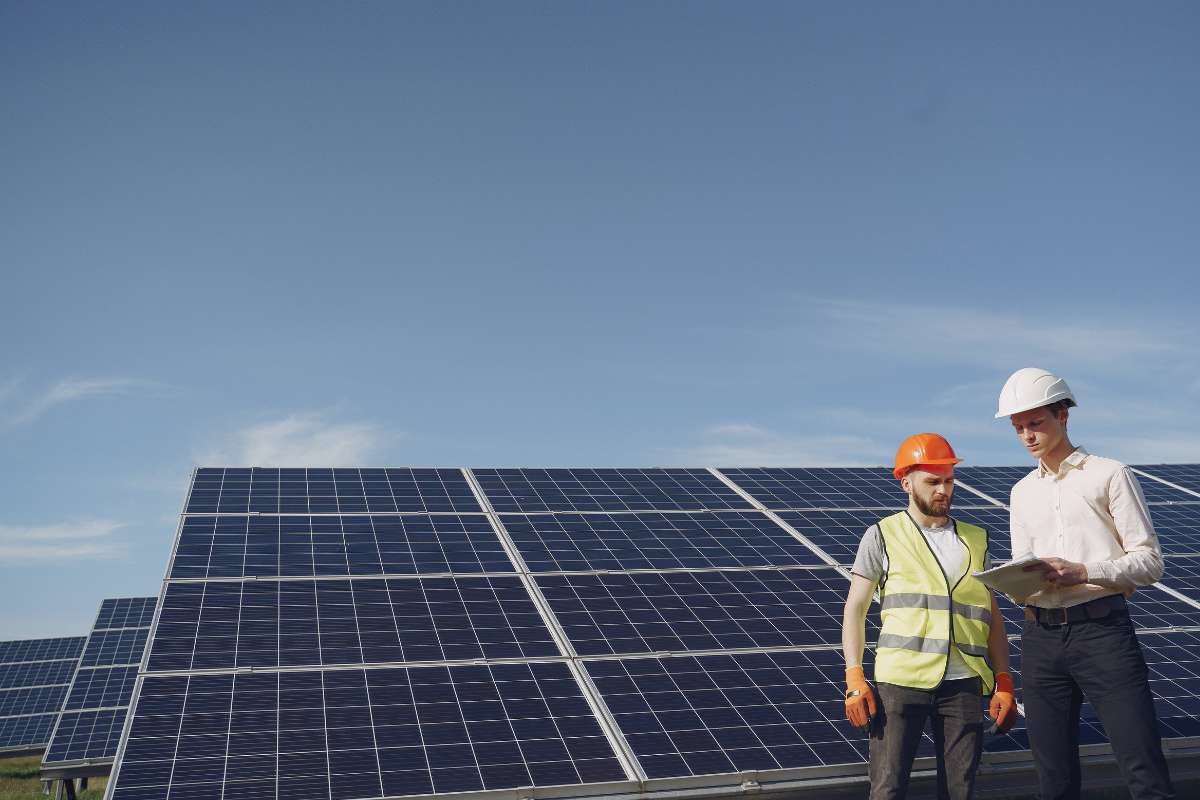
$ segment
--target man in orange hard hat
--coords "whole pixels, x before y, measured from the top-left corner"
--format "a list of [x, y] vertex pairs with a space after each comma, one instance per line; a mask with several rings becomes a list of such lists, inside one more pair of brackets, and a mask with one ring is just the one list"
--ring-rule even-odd
[[[843, 647], [846, 663], [846, 714], [851, 723], [870, 732], [869, 776], [871, 800], [905, 797], [913, 760], [928, 719], [936, 746], [938, 798], [965, 800], [973, 796], [984, 731], [981, 697], [991, 695], [990, 712], [999, 730], [1007, 731], [1015, 721], [1016, 707], [1003, 622], [993, 593], [971, 574], [990, 567], [986, 530], [951, 518], [955, 464], [960, 461], [945, 438], [932, 432], [906, 438], [896, 454], [894, 474], [909, 497], [908, 509], [884, 518], [868, 529], [860, 543], [844, 610]], [[862, 664], [866, 616], [877, 586], [880, 592], [882, 627], [877, 644], [874, 667], [875, 691], [866, 681]]]
[[1163, 751], [1144, 658], [1129, 617], [1126, 598], [1138, 588], [1158, 581], [1163, 573], [1163, 557], [1138, 479], [1127, 466], [1072, 445], [1067, 429], [1069, 411], [1077, 402], [1065, 379], [1044, 369], [1028, 367], [1012, 373], [999, 394], [996, 419], [1008, 418], [1020, 442], [1039, 465], [1011, 489], [1010, 530], [1014, 557], [1030, 554], [1041, 560], [1025, 569], [1041, 571], [1043, 587], [1015, 601], [1026, 604], [1022, 643], [1022, 670], [1026, 720], [1042, 800], [1078, 800], [1082, 786], [1079, 749], [1080, 706], [1085, 696], [1099, 715], [1132, 798], [1160, 800], [1175, 797]]

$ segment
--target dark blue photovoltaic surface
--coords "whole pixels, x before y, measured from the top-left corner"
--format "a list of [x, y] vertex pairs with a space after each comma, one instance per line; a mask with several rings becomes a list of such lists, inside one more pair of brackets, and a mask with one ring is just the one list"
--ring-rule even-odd
[[[853, 564], [860, 541], [868, 528], [893, 512], [862, 510], [843, 510], [821, 511], [778, 511], [780, 518], [841, 564], [848, 567]], [[996, 562], [1010, 559], [1008, 511], [1001, 507], [990, 508], [954, 508], [951, 513], [952, 518], [985, 528], [988, 534], [989, 553]]]
[[761, 512], [656, 513], [644, 512], [633, 514], [571, 514], [507, 515], [502, 522], [531, 572], [613, 569], [651, 569], [823, 565], [821, 558]]
[[[1200, 493], [1200, 464], [1156, 464], [1152, 465], [1140, 465], [1136, 468], [1148, 474], [1175, 484], [1191, 491]], [[1186, 499], [1190, 501], [1200, 501], [1200, 496], [1192, 495], [1187, 495]], [[1139, 478], [1144, 490], [1151, 481]]]
[[1012, 487], [1020, 480], [1031, 473], [1033, 466], [966, 466], [960, 465], [955, 468], [956, 482], [964, 483], [988, 495], [999, 502], [1008, 504]]
[[171, 571], [171, 578], [210, 578], [256, 576], [299, 576], [506, 572], [515, 571], [488, 519], [483, 516], [361, 515], [312, 517], [308, 516], [219, 517], [193, 516], [185, 517]]
[[0, 643], [0, 664], [28, 661], [38, 661], [68, 659], [79, 659], [87, 637], [65, 637], [61, 638], [5, 641]]
[[624, 773], [567, 667], [560, 663], [371, 669], [149, 678], [145, 679], [112, 800], [217, 800], [221, 798], [286, 797], [290, 800], [321, 800], [442, 793], [625, 780]]
[[414, 469], [410, 468], [358, 469], [202, 468], [196, 471], [186, 513], [270, 513], [303, 514], [315, 513], [478, 512], [482, 510], [461, 471], [456, 469]]
[[83, 656], [80, 661], [80, 668], [139, 663], [145, 650], [148, 628], [114, 629], [93, 631]]
[[43, 763], [70, 761], [85, 759], [109, 759], [115, 755], [127, 712], [126, 708], [88, 711], [63, 714], [45, 755]]
[[669, 510], [705, 510], [750, 509], [752, 505], [707, 470], [697, 469], [472, 469], [473, 473], [495, 511], [509, 513]]
[[0, 692], [0, 717], [9, 717], [18, 715], [47, 713], [60, 711], [68, 687], [61, 685], [19, 688]]
[[833, 645], [841, 641], [841, 612], [848, 585], [846, 578], [831, 568], [713, 572], [630, 573], [558, 575], [538, 575], [537, 582], [578, 654], [585, 656], [655, 652], [773, 647]]
[[1169, 556], [1200, 555], [1200, 505], [1151, 505], [1150, 510], [1152, 520], [1163, 554]]
[[0, 751], [36, 747], [44, 745], [50, 737], [51, 730], [59, 716], [57, 712], [46, 714], [0, 718]]
[[70, 711], [85, 709], [96, 709], [129, 706], [138, 670], [137, 666], [123, 666], [80, 670], [73, 683], [63, 709]]
[[850, 508], [904, 508], [909, 500], [889, 469], [881, 468], [720, 468], [719, 471], [769, 509]]
[[152, 623], [157, 597], [139, 597], [137, 598], [116, 598], [104, 600], [94, 626], [96, 630], [107, 629], [149, 627]]
[[8, 664], [0, 666], [0, 689], [69, 683], [76, 666], [76, 660], [59, 660]]
[[296, 666], [494, 658], [556, 656], [560, 654], [526, 589], [516, 576], [466, 578], [239, 581], [168, 584], [149, 660], [149, 671], [225, 668], [256, 666]]
[[1192, 557], [1166, 557], [1162, 585], [1174, 590], [1200, 604], [1200, 558]]
[[587, 669], [646, 772], [651, 778], [860, 763], [867, 758], [867, 739], [844, 722], [844, 662], [839, 651], [838, 650], [659, 658], [637, 658], [584, 662]]

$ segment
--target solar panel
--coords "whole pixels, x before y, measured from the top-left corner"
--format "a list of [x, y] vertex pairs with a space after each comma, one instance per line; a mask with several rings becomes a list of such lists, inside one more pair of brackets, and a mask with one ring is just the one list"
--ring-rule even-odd
[[306, 800], [414, 795], [626, 780], [626, 775], [565, 663], [516, 664], [146, 677], [111, 800], [158, 798], [285, 797]]
[[908, 498], [888, 468], [720, 468], [720, 472], [769, 509], [856, 508], [902, 508], [908, 505]]
[[752, 505], [707, 470], [697, 469], [473, 469], [472, 472], [495, 511], [505, 513], [567, 512], [667, 510], [706, 510], [751, 509]]
[[149, 627], [152, 623], [158, 597], [139, 597], [137, 598], [112, 598], [103, 601], [94, 628], [98, 630], [110, 629]]
[[1176, 557], [1167, 557], [1165, 561], [1164, 573], [1161, 584], [1187, 597], [1195, 602], [1200, 604], [1200, 558]]
[[1164, 555], [1200, 555], [1200, 506], [1165, 506], [1159, 505], [1150, 507], [1151, 516], [1162, 551]]
[[587, 661], [585, 666], [644, 770], [652, 778], [702, 775], [753, 770], [859, 764], [867, 758], [867, 740], [845, 722], [842, 692], [844, 665], [840, 652], [827, 650]]
[[140, 662], [145, 646], [148, 631], [148, 628], [96, 630], [89, 639], [87, 647], [80, 661], [80, 667], [110, 666], [120, 664], [128, 664]]
[[132, 698], [138, 667], [144, 656], [148, 634], [157, 601], [155, 597], [106, 599], [102, 602], [65, 702], [60, 719], [54, 729], [42, 761], [43, 774], [55, 778], [54, 770], [89, 759], [89, 774], [104, 775], [115, 754], [128, 708]]
[[208, 578], [258, 576], [299, 576], [511, 572], [514, 568], [486, 516], [358, 515], [354, 516], [267, 516], [263, 517], [213, 516], [188, 516], [184, 520], [170, 574], [171, 578]]
[[463, 473], [456, 469], [355, 469], [200, 468], [194, 478], [186, 513], [270, 513], [303, 514], [315, 513], [480, 512], [480, 507]]
[[70, 680], [86, 641], [84, 637], [61, 637], [48, 639], [0, 641], [0, 753], [17, 753], [35, 751], [44, 746], [63, 703]]
[[582, 656], [654, 652], [834, 645], [841, 641], [841, 610], [849, 584], [844, 576], [831, 568], [814, 569], [752, 570], [694, 572], [539, 575], [536, 581], [575, 649]]
[[[1200, 464], [1155, 464], [1153, 465], [1140, 465], [1135, 468], [1150, 475], [1167, 481], [1197, 494], [1187, 495], [1187, 499], [1200, 502]], [[1144, 489], [1149, 482], [1142, 478], [1141, 482]]]
[[524, 586], [517, 577], [223, 581], [202, 583], [169, 583], [148, 662], [150, 671], [351, 664], [556, 656], [560, 653]]
[[1030, 474], [1035, 465], [1029, 466], [964, 466], [960, 465], [955, 468], [956, 482], [965, 484], [988, 495], [997, 501], [1005, 504], [1009, 502], [1012, 487], [1020, 480]]
[[87, 637], [62, 637], [48, 639], [16, 640], [0, 642], [0, 664], [20, 662], [58, 660], [63, 659], [79, 659]]
[[629, 514], [546, 514], [504, 517], [503, 524], [531, 572], [615, 569], [659, 569], [817, 565], [825, 564], [820, 557], [761, 512], [677, 513], [643, 513]]

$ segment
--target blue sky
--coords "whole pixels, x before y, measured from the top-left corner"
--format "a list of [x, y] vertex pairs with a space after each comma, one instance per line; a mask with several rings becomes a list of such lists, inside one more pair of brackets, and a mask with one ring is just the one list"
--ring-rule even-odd
[[194, 464], [583, 465], [834, 465], [887, 463], [903, 436], [928, 428], [946, 433], [970, 464], [1021, 463], [1024, 457], [1004, 424], [992, 420], [996, 392], [1012, 369], [1038, 364], [1066, 375], [1081, 401], [1071, 423], [1076, 442], [1127, 461], [1200, 461], [1200, 329], [1195, 310], [1198, 266], [1200, 9], [1189, 3], [1121, 4], [509, 3], [238, 4], [8, 3], [0, 11], [0, 270], [0, 639], [85, 633], [102, 597], [156, 594]]

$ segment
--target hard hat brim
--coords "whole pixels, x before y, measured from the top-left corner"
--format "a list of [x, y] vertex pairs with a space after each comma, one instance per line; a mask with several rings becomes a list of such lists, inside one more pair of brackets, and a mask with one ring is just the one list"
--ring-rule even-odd
[[994, 416], [994, 419], [1004, 419], [1016, 414], [1042, 407], [1048, 406], [1062, 401], [1066, 401], [1068, 407], [1074, 407], [1077, 405], [1073, 398], [1069, 395], [1064, 395], [1053, 399], [1040, 401], [1032, 404], [1022, 405], [1008, 409], [998, 411]]

